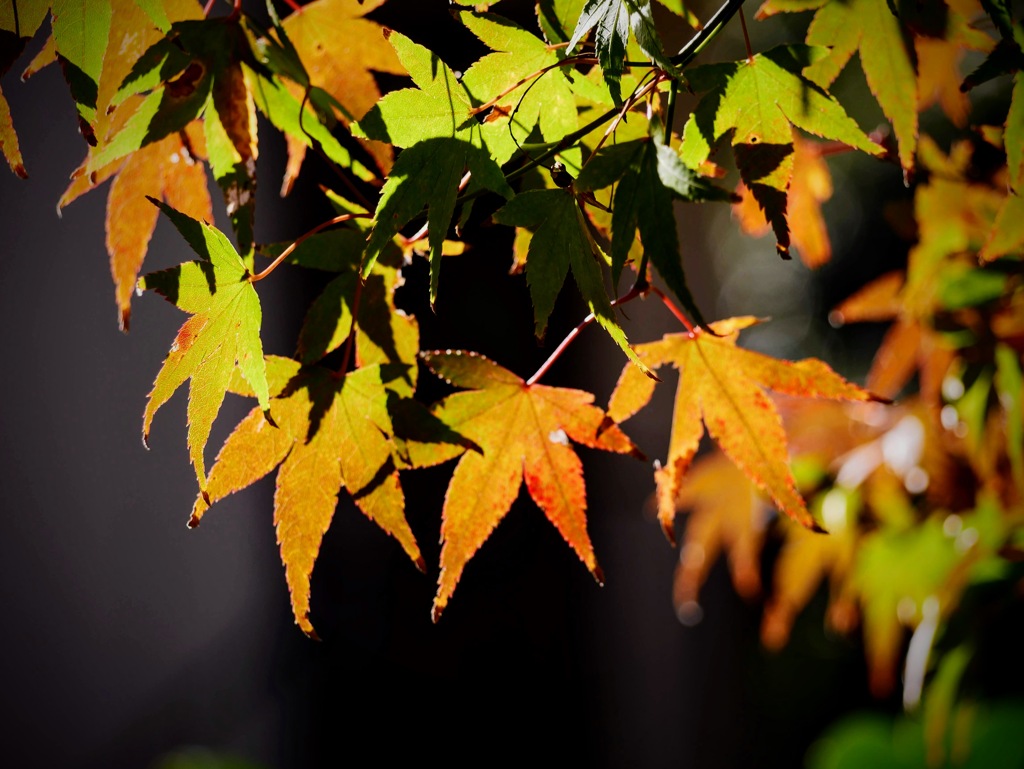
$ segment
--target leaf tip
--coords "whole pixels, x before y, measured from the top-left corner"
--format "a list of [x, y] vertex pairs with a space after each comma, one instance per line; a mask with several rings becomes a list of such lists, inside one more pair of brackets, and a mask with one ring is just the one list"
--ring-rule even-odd
[[381, 28], [382, 34], [385, 40], [389, 40], [393, 32], [391, 28], [385, 26]]
[[275, 428], [279, 428], [278, 424], [274, 420], [272, 416], [269, 408], [265, 408], [262, 413], [264, 418], [269, 425]]
[[433, 624], [437, 624], [440, 618], [444, 608], [444, 605], [439, 603], [435, 601], [434, 605], [432, 606], [431, 613], [431, 620]]
[[417, 555], [414, 561], [416, 568], [422, 573], [426, 574], [427, 572], [426, 564], [425, 560], [422, 555]]
[[119, 308], [118, 319], [119, 330], [125, 334], [129, 333], [130, 327], [130, 322], [131, 310], [130, 305], [124, 305]]
[[823, 534], [829, 534], [829, 532], [824, 528], [816, 521], [812, 520], [808, 528], [814, 533]]
[[674, 548], [677, 544], [674, 528], [674, 518], [671, 520], [661, 520], [662, 531], [665, 537], [671, 546]]
[[605, 576], [603, 570], [596, 562], [591, 570], [591, 573], [599, 586], [603, 587], [605, 584]]

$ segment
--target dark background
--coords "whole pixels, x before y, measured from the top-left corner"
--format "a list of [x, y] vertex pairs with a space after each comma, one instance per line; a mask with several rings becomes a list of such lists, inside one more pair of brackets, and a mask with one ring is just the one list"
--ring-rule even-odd
[[[430, 759], [544, 765], [560, 759], [593, 766], [798, 766], [806, 746], [838, 713], [865, 702], [863, 663], [856, 645], [822, 635], [820, 600], [801, 622], [787, 651], [769, 656], [756, 643], [759, 609], [735, 598], [721, 563], [704, 591], [704, 622], [685, 628], [674, 618], [670, 585], [677, 556], [652, 519], [648, 499], [653, 487], [649, 464], [580, 449], [587, 467], [590, 531], [608, 583], [600, 589], [524, 493], [469, 567], [439, 626], [428, 620], [437, 567], [420, 576], [397, 547], [343, 498], [323, 547], [313, 581], [313, 620], [324, 641], [309, 642], [293, 624], [272, 525], [272, 480], [219, 503], [196, 532], [185, 528], [196, 485], [184, 446], [185, 398], [181, 393], [157, 415], [148, 452], [139, 439], [144, 398], [184, 315], [153, 295], [135, 300], [131, 335], [118, 332], [104, 244], [105, 186], [56, 215], [55, 203], [85, 151], [59, 69], [51, 66], [25, 85], [4, 79], [31, 180], [0, 172], [0, 336], [5, 363], [0, 383], [0, 608], [4, 621], [0, 675], [4, 764], [28, 767], [145, 767], [181, 746], [200, 745], [279, 769]], [[573, 290], [563, 293], [544, 348], [533, 340], [525, 281], [507, 277], [509, 237], [495, 229], [464, 256], [446, 261], [437, 316], [427, 310], [424, 264], [412, 266], [399, 301], [421, 318], [424, 345], [476, 349], [525, 376], [584, 314]], [[839, 258], [823, 280], [775, 259], [768, 239], [740, 245], [707, 210], [690, 207], [681, 218], [688, 270], [704, 309], [717, 317], [730, 311], [729, 276], [753, 264], [745, 279], [757, 288], [762, 271], [798, 292], [799, 311], [781, 311], [783, 353], [795, 354], [803, 343], [856, 367], [861, 339], [819, 330], [828, 306], [882, 267], [875, 260]], [[317, 221], [316, 204], [300, 197], [327, 174], [312, 163], [290, 204], [275, 198], [283, 162], [280, 144], [262, 124], [257, 232], [262, 242], [293, 237]], [[305, 305], [317, 289], [317, 277], [285, 269], [260, 284], [267, 352], [291, 353]], [[380, 18], [464, 66], [483, 51], [445, 12], [446, 3], [395, 3]], [[590, 388], [604, 404], [622, 365], [621, 356], [593, 329], [556, 365], [546, 382]], [[429, 564], [437, 564], [440, 511], [450, 466], [404, 474], [409, 519]], [[652, 459], [666, 452], [673, 384], [670, 379], [645, 415], [626, 425]], [[881, 253], [884, 225], [851, 227], [834, 203], [831, 211], [851, 253]], [[147, 270], [189, 259], [187, 247], [163, 221], [151, 246]], [[654, 302], [630, 308], [629, 334], [640, 342], [673, 328]], [[211, 456], [248, 405], [230, 395], [209, 444]], [[724, 37], [725, 57], [743, 55], [733, 35]], [[443, 393], [424, 371], [425, 398]], [[523, 18], [525, 3], [497, 9]]]

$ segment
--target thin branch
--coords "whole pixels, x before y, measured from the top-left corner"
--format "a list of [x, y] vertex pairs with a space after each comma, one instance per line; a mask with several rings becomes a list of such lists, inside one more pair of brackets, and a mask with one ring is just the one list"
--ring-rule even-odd
[[328, 227], [357, 218], [372, 218], [373, 214], [365, 213], [347, 213], [335, 217], [319, 224], [302, 235], [290, 245], [261, 272], [249, 277], [249, 282], [254, 283], [264, 279], [268, 276], [307, 239]]
[[[596, 319], [595, 313], [590, 313], [573, 329], [569, 332], [538, 370], [526, 381], [526, 386], [531, 386], [541, 379], [579, 334]], [[639, 280], [627, 293], [611, 302], [611, 306], [620, 306], [645, 295], [646, 287], [639, 287]]]
[[657, 286], [651, 285], [649, 290], [660, 297], [663, 303], [669, 310], [681, 323], [687, 330], [691, 334], [695, 334], [697, 330], [679, 307], [660, 289]]
[[708, 22], [670, 61], [678, 67], [684, 67], [689, 64], [720, 31], [721, 29], [742, 6], [745, 0], [727, 0], [712, 17]]

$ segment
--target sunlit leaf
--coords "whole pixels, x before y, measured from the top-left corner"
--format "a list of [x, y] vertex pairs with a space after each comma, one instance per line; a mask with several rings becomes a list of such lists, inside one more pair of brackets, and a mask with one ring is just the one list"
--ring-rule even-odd
[[[333, 517], [341, 488], [345, 488], [357, 506], [388, 534], [396, 538], [420, 571], [426, 568], [404, 514], [404, 494], [392, 458], [389, 440], [391, 426], [385, 409], [386, 389], [380, 366], [370, 366], [339, 377], [321, 367], [296, 371], [281, 393], [272, 400], [273, 425], [260, 408], [254, 408], [227, 439], [212, 467], [206, 492], [197, 497], [189, 524], [196, 527], [212, 503], [257, 481], [278, 466], [274, 504], [274, 521], [296, 622], [306, 634], [316, 637], [310, 618], [310, 580], [323, 537]], [[282, 366], [294, 370], [297, 364], [286, 361]], [[269, 367], [273, 372], [276, 363], [271, 359]]]
[[506, 514], [525, 480], [529, 494], [599, 582], [603, 580], [586, 528], [586, 500], [582, 466], [568, 439], [586, 446], [624, 454], [640, 454], [627, 437], [593, 402], [593, 396], [583, 391], [527, 384], [513, 373], [479, 355], [459, 351], [425, 353], [422, 358], [435, 373], [453, 385], [470, 390], [449, 396], [434, 407], [433, 412], [454, 430], [480, 447], [480, 451], [459, 449], [430, 458], [439, 462], [464, 451], [449, 485], [442, 514], [441, 576], [433, 610], [435, 622], [446, 606], [467, 563]]
[[[796, 488], [788, 463], [786, 436], [778, 412], [764, 389], [797, 396], [862, 401], [871, 400], [873, 395], [839, 377], [824, 363], [813, 358], [794, 362], [777, 360], [735, 346], [739, 331], [757, 322], [749, 317], [720, 321], [709, 325], [717, 336], [706, 332], [668, 334], [658, 341], [636, 346], [639, 357], [654, 370], [669, 363], [680, 372], [667, 463], [656, 472], [660, 522], [669, 531], [676, 512], [673, 502], [706, 429], [733, 463], [786, 514], [807, 528], [819, 529]], [[610, 400], [609, 415], [617, 422], [624, 421], [646, 405], [653, 393], [654, 383], [632, 366], [625, 367]]]

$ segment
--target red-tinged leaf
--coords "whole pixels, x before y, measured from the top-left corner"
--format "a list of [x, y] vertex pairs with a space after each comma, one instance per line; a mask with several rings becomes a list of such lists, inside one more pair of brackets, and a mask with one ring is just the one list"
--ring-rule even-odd
[[680, 508], [690, 510], [673, 586], [673, 600], [677, 612], [684, 621], [699, 597], [699, 592], [718, 556], [724, 551], [728, 557], [734, 587], [743, 598], [755, 598], [761, 591], [760, 556], [767, 517], [766, 507], [758, 491], [725, 455], [716, 452], [694, 464], [674, 503]]
[[918, 133], [917, 79], [903, 37], [899, 22], [886, 0], [850, 0], [850, 2], [830, 2], [817, 11], [808, 31], [807, 44], [831, 47], [831, 53], [808, 67], [804, 72], [806, 77], [825, 88], [830, 87], [854, 53], [859, 51], [861, 64], [869, 86], [887, 118], [892, 122], [898, 142], [900, 162], [905, 170], [913, 170]]
[[527, 384], [521, 378], [478, 354], [457, 351], [423, 353], [423, 359], [436, 374], [453, 385], [470, 389], [447, 397], [432, 410], [447, 426], [480, 447], [480, 452], [453, 446], [430, 458], [440, 461], [464, 450], [447, 491], [442, 517], [441, 575], [433, 609], [433, 619], [438, 620], [457, 585], [466, 564], [506, 514], [525, 480], [530, 495], [599, 582], [602, 578], [586, 528], [586, 500], [582, 466], [568, 439], [586, 446], [635, 455], [640, 454], [625, 434], [593, 403], [593, 396], [583, 391]]
[[191, 316], [182, 327], [154, 383], [144, 415], [143, 437], [146, 441], [154, 415], [185, 381], [191, 379], [188, 413], [189, 420], [188, 439], [190, 454], [201, 490], [206, 486], [204, 451], [211, 428], [230, 383], [236, 365], [255, 392], [263, 410], [269, 410], [269, 391], [259, 331], [262, 315], [259, 300], [242, 259], [222, 233], [154, 200], [202, 259], [167, 270], [149, 274], [140, 279], [139, 288], [155, 290]]
[[[666, 335], [659, 341], [637, 346], [637, 353], [652, 369], [670, 364], [680, 372], [668, 459], [664, 468], [657, 473], [659, 514], [663, 527], [670, 528], [675, 515], [675, 501], [684, 475], [697, 450], [705, 427], [727, 456], [788, 515], [808, 528], [818, 528], [797, 491], [788, 463], [786, 437], [779, 414], [764, 389], [796, 396], [861, 401], [875, 399], [869, 392], [843, 379], [817, 358], [786, 362], [736, 347], [737, 332], [757, 322], [752, 318], [733, 318], [710, 325], [717, 336], [702, 332]], [[648, 402], [653, 389], [636, 367], [626, 366], [611, 397], [608, 414], [617, 421], [630, 416]]]
[[128, 330], [132, 295], [160, 212], [146, 197], [165, 199], [169, 205], [190, 217], [202, 221], [212, 221], [213, 215], [206, 174], [201, 158], [195, 155], [202, 148], [200, 128], [194, 123], [185, 135], [174, 134], [133, 153], [124, 164], [111, 186], [106, 213], [106, 241], [122, 330]]
[[425, 569], [415, 538], [404, 516], [404, 496], [391, 453], [391, 426], [383, 407], [387, 394], [380, 366], [370, 366], [341, 377], [317, 366], [297, 373], [272, 403], [275, 425], [270, 424], [259, 408], [252, 409], [227, 439], [211, 471], [207, 491], [196, 498], [189, 526], [197, 526], [212, 503], [248, 486], [278, 467], [274, 505], [274, 521], [296, 621], [306, 634], [316, 637], [310, 618], [310, 580], [323, 537], [333, 517], [341, 488], [347, 489], [357, 507], [387, 533], [395, 537], [420, 570]]
[[[814, 269], [828, 262], [831, 257], [831, 245], [820, 206], [831, 198], [833, 192], [831, 175], [817, 143], [801, 138], [794, 133], [793, 173], [788, 191], [785, 215], [794, 245], [801, 260], [807, 267]], [[734, 207], [733, 211], [744, 231], [757, 238], [772, 230], [759, 203], [741, 180], [737, 192], [741, 199]]]

